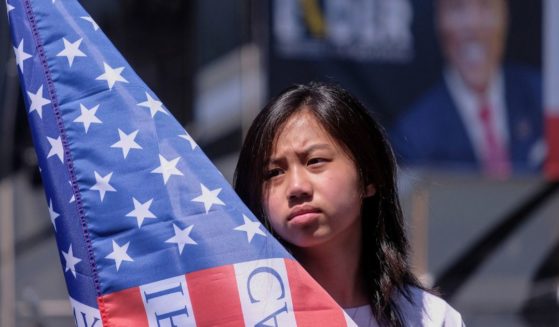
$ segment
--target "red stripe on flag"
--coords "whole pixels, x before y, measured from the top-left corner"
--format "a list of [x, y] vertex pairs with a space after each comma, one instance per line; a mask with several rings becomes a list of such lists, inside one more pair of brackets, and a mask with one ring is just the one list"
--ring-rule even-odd
[[148, 322], [139, 287], [135, 287], [106, 295], [104, 295], [98, 299], [98, 303], [102, 318], [103, 326], [116, 327], [126, 327], [130, 326], [141, 327], [148, 327]]
[[286, 267], [288, 273], [292, 299], [296, 319], [298, 327], [325, 326], [347, 326], [346, 321], [342, 310], [338, 305], [320, 285], [296, 262], [287, 258], [285, 261]]
[[233, 266], [223, 266], [186, 274], [186, 278], [195, 318], [198, 326], [240, 326], [244, 327], [244, 320], [235, 275], [235, 271]]
[[[545, 171], [547, 176], [552, 180], [559, 180], [559, 116], [548, 115], [546, 119], [546, 138], [548, 146], [548, 154], [545, 167]], [[559, 112], [559, 110], [557, 110], [553, 112]]]

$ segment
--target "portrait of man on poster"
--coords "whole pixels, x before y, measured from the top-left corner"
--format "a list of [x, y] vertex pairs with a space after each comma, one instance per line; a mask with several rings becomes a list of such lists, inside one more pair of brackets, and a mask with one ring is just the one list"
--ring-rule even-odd
[[543, 138], [542, 96], [541, 75], [534, 68], [505, 60], [506, 43], [509, 30], [509, 2], [505, 0], [434, 0], [435, 28], [444, 61], [442, 78], [415, 101], [397, 120], [391, 132], [398, 159], [404, 165], [424, 166], [481, 171], [486, 177], [505, 178], [512, 173], [534, 172], [539, 170], [545, 157], [545, 144]]

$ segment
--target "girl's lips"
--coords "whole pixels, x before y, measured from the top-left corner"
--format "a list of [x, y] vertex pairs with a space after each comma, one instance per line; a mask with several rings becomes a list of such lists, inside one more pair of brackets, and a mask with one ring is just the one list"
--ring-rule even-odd
[[287, 218], [287, 221], [291, 221], [293, 219], [297, 217], [301, 217], [306, 215], [319, 213], [322, 211], [319, 209], [311, 206], [305, 205], [307, 206], [298, 206], [293, 209]]

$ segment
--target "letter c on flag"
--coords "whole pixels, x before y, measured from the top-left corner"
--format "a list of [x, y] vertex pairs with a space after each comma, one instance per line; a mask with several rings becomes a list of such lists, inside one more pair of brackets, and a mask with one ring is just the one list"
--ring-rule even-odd
[[270, 274], [278, 280], [281, 291], [281, 295], [276, 299], [279, 300], [285, 297], [285, 290], [281, 275], [275, 270], [269, 267], [259, 267], [251, 272], [247, 280], [247, 287], [248, 293], [251, 303], [256, 303], [260, 301], [254, 297], [251, 290], [251, 284], [253, 277], [259, 274]]

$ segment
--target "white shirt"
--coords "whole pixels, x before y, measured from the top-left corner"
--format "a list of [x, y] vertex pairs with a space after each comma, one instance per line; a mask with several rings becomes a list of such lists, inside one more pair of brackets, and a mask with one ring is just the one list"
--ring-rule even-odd
[[[378, 323], [373, 315], [371, 305], [363, 305], [363, 306], [348, 308], [344, 308], [344, 310], [351, 320], [359, 327], [379, 327]], [[349, 322], [347, 326], [352, 326]]]
[[[479, 116], [480, 106], [478, 95], [468, 88], [459, 74], [454, 68], [448, 67], [444, 73], [444, 78], [454, 102], [465, 126], [466, 130], [478, 159], [484, 158], [489, 149], [487, 149], [483, 127]], [[496, 134], [499, 144], [503, 145], [505, 149], [508, 149], [509, 137], [508, 124], [505, 99], [503, 74], [500, 69], [491, 80], [485, 101], [488, 102], [491, 112], [491, 118], [492, 127]]]
[[[437, 296], [414, 287], [409, 289], [414, 303], [410, 303], [405, 297], [401, 295], [396, 299], [396, 303], [404, 321], [405, 327], [461, 327], [465, 325], [460, 314], [445, 301]], [[355, 322], [358, 327], [380, 327], [373, 315], [371, 307], [368, 305], [357, 307], [344, 309], [347, 315]]]

